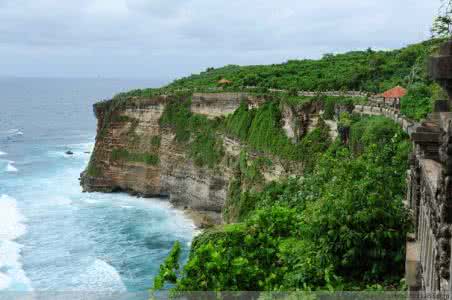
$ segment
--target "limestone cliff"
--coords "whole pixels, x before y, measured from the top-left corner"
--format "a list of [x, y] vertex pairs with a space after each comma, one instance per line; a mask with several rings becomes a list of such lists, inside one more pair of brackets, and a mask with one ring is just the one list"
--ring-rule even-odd
[[[89, 166], [81, 175], [81, 184], [85, 192], [92, 192], [96, 191], [107, 192], [123, 191], [147, 197], [156, 196], [167, 196], [174, 205], [198, 211], [221, 212], [227, 199], [229, 184], [236, 174], [236, 165], [243, 147], [239, 141], [219, 133], [223, 145], [224, 155], [214, 169], [198, 165], [193, 161], [184, 145], [176, 141], [173, 129], [167, 126], [162, 126], [159, 121], [170, 100], [168, 96], [161, 96], [148, 99], [132, 99], [118, 103], [114, 100], [99, 103], [93, 106], [98, 121], [96, 142]], [[251, 109], [266, 100], [245, 94], [217, 93], [215, 94], [192, 94], [191, 109], [192, 113], [205, 115], [209, 118], [222, 117], [235, 111], [242, 101], [246, 101]], [[290, 138], [297, 139], [315, 123], [320, 107], [316, 105], [297, 109], [283, 108], [281, 124]], [[297, 164], [285, 162], [275, 158], [270, 165], [261, 166], [263, 177], [266, 182], [296, 173], [301, 172], [301, 167]], [[252, 153], [251, 157], [262, 157], [263, 153]]]

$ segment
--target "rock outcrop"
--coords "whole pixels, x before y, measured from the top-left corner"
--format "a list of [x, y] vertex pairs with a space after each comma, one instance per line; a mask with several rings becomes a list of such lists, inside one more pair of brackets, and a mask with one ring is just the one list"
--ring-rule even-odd
[[[234, 162], [238, 161], [243, 145], [238, 141], [226, 136], [221, 136], [225, 153], [220, 163], [213, 169], [196, 165], [191, 158], [185, 146], [175, 140], [175, 134], [172, 129], [160, 125], [159, 121], [169, 100], [165, 95], [149, 99], [135, 99], [123, 102], [119, 105], [113, 100], [96, 104], [94, 109], [98, 122], [96, 142], [89, 166], [81, 175], [81, 185], [86, 192], [111, 192], [122, 191], [146, 197], [165, 196], [176, 206], [198, 211], [213, 212], [220, 213], [225, 205], [230, 181], [235, 176]], [[250, 108], [258, 106], [265, 100], [247, 94], [219, 93], [210, 94], [193, 94], [191, 108], [193, 113], [205, 115], [209, 118], [221, 117], [234, 112], [242, 101], [247, 101]], [[284, 115], [283, 119], [294, 132], [292, 137], [297, 138], [310, 127], [320, 108], [307, 105], [289, 115]], [[274, 180], [301, 170], [296, 164], [288, 164], [275, 158], [271, 166], [266, 166], [262, 173], [267, 181]], [[263, 156], [257, 152], [254, 156]]]

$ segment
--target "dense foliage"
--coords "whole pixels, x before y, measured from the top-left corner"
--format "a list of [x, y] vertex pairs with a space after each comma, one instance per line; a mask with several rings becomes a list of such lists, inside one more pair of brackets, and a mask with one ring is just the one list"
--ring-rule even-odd
[[170, 101], [165, 107], [164, 112], [160, 120], [160, 124], [165, 127], [170, 127], [175, 133], [175, 140], [181, 143], [187, 144], [190, 156], [198, 166], [206, 166], [210, 168], [214, 168], [224, 155], [223, 144], [216, 134], [217, 130], [221, 123], [221, 120], [209, 120], [207, 117], [191, 113], [190, 108], [191, 101], [184, 98], [180, 98]]
[[[329, 130], [323, 122], [316, 129], [299, 142], [295, 143], [289, 139], [281, 127], [281, 103], [278, 101], [268, 101], [258, 108], [253, 109], [249, 109], [246, 103], [242, 102], [239, 108], [225, 120], [225, 132], [239, 139], [256, 150], [273, 154], [284, 159], [293, 160], [300, 160], [305, 161], [307, 165], [321, 149], [325, 149], [329, 143]], [[318, 135], [318, 138], [311, 138]]]
[[168, 255], [164, 262], [160, 267], [159, 273], [154, 279], [153, 289], [156, 290], [162, 289], [166, 281], [173, 283], [175, 283], [177, 279], [177, 272], [179, 268], [179, 261], [181, 251], [181, 247], [180, 242], [176, 241], [172, 249]]
[[227, 225], [206, 231], [194, 241], [190, 257], [179, 278], [175, 281], [177, 290], [310, 290], [314, 289], [347, 290], [368, 288], [377, 284], [397, 288], [403, 270], [404, 244], [409, 222], [402, 203], [405, 190], [405, 173], [410, 145], [402, 131], [392, 122], [381, 117], [363, 118], [349, 118], [351, 137], [349, 144], [345, 146], [339, 139], [326, 150], [321, 151], [314, 169], [301, 178], [293, 178], [281, 183], [271, 183], [261, 192], [238, 191], [233, 197], [248, 195], [240, 201], [253, 201], [239, 223]]
[[427, 117], [428, 114], [432, 112], [435, 100], [444, 100], [448, 99], [446, 92], [437, 84], [426, 85], [426, 84], [419, 82], [409, 87], [407, 95], [401, 99], [401, 113], [410, 118], [418, 121]]
[[[450, 32], [446, 34], [438, 34], [439, 38], [408, 46], [404, 48], [390, 51], [375, 51], [371, 49], [364, 51], [356, 51], [340, 54], [327, 54], [320, 60], [291, 60], [285, 63], [269, 65], [245, 66], [230, 65], [220, 68], [209, 68], [204, 72], [176, 80], [163, 88], [153, 89], [134, 90], [127, 93], [118, 94], [114, 99], [124, 99], [147, 98], [158, 95], [184, 91], [188, 92], [199, 91], [213, 92], [220, 91], [244, 91], [258, 93], [268, 93], [269, 89], [284, 89], [292, 96], [296, 95], [296, 91], [359, 90], [371, 93], [379, 93], [398, 85], [404, 86], [411, 90], [420, 85], [427, 87], [433, 95], [429, 98], [411, 93], [402, 105], [401, 111], [410, 118], [417, 119], [423, 118], [432, 108], [433, 102], [437, 97], [435, 91], [439, 88], [427, 77], [426, 64], [427, 57], [435, 52], [439, 45]], [[443, 33], [446, 27], [450, 30], [450, 14], [445, 13], [450, 9], [450, 4], [447, 0], [444, 6], [444, 12], [436, 22]], [[287, 97], [287, 101], [304, 101], [302, 97]], [[226, 85], [218, 83], [220, 79], [227, 79], [231, 82]]]
[[452, 0], [441, 0], [441, 5], [439, 13], [434, 22], [432, 28], [432, 32], [434, 36], [436, 36], [448, 38], [452, 37]]
[[[215, 168], [225, 156], [223, 146], [219, 137], [223, 134], [238, 140], [246, 146], [238, 160], [231, 163], [236, 173], [231, 183], [224, 218], [232, 223], [207, 230], [193, 241], [190, 257], [183, 269], [179, 271], [177, 244], [163, 265], [155, 281], [155, 289], [163, 288], [165, 281], [173, 283], [177, 290], [348, 290], [370, 288], [381, 285], [386, 288], [399, 288], [403, 267], [405, 237], [409, 227], [409, 219], [402, 203], [405, 191], [405, 174], [410, 146], [406, 136], [396, 124], [382, 117], [361, 118], [345, 113], [357, 102], [367, 100], [336, 97], [297, 97], [297, 91], [358, 90], [375, 93], [400, 85], [408, 87], [408, 94], [401, 100], [401, 112], [409, 118], [417, 120], [424, 118], [432, 109], [434, 99], [443, 97], [438, 86], [428, 79], [425, 66], [427, 58], [443, 40], [435, 39], [392, 51], [355, 51], [338, 55], [329, 54], [318, 60], [293, 60], [280, 65], [212, 68], [200, 74], [180, 79], [161, 89], [137, 90], [116, 96], [113, 102], [124, 106], [124, 98], [132, 101], [157, 95], [185, 91], [189, 94], [194, 91], [247, 91], [265, 94], [270, 100], [256, 108], [249, 108], [245, 102], [230, 116], [213, 120], [191, 113], [187, 96], [172, 99], [166, 107], [159, 124], [174, 131], [176, 141], [183, 145], [197, 165]], [[333, 142], [329, 139], [328, 128], [321, 119], [317, 128], [307, 134], [299, 141], [289, 140], [282, 128], [282, 113], [284, 105], [295, 107], [312, 101], [320, 101], [324, 109], [323, 119], [338, 121], [339, 138]], [[282, 182], [266, 184], [261, 170], [273, 164], [271, 158], [303, 163], [305, 176], [290, 178]], [[286, 89], [278, 96], [268, 93], [268, 89]], [[151, 145], [159, 145], [161, 141], [151, 140]]]
[[277, 153], [286, 158], [296, 158], [298, 152], [295, 145], [288, 138], [280, 127], [280, 122], [281, 116], [278, 102], [269, 101], [261, 106], [259, 109], [248, 109], [248, 105], [243, 101], [239, 108], [231, 115], [226, 119], [226, 132], [236, 136], [241, 140], [246, 142], [255, 149], [272, 153]]
[[400, 50], [386, 51], [376, 51], [369, 49], [365, 51], [355, 51], [342, 54], [328, 54], [319, 60], [291, 60], [285, 63], [265, 66], [248, 66], [244, 67], [232, 65], [216, 69], [210, 69], [202, 73], [177, 80], [167, 87], [174, 89], [206, 89], [218, 87], [218, 80], [225, 77], [232, 82], [226, 89], [243, 89], [243, 87], [272, 88], [291, 90], [291, 89], [312, 91], [331, 90], [361, 90], [369, 92], [380, 92], [398, 85], [409, 86], [413, 69], [420, 60], [424, 62], [432, 47], [439, 43], [435, 40], [425, 42], [409, 46]]

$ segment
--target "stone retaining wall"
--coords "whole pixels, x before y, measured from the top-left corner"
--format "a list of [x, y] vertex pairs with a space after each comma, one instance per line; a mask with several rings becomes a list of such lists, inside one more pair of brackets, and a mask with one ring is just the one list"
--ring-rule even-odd
[[432, 113], [427, 120], [418, 123], [404, 117], [396, 110], [392, 108], [369, 105], [357, 105], [352, 112], [364, 115], [380, 115], [391, 119], [402, 127], [409, 136], [413, 144], [413, 152], [410, 159], [410, 167], [407, 178], [408, 187], [407, 192], [406, 204], [411, 212], [415, 228], [413, 233], [407, 237], [406, 270], [406, 278], [411, 298], [417, 298], [419, 292], [430, 294], [440, 292], [447, 295], [452, 288], [450, 281], [450, 275], [452, 268], [451, 261], [452, 209], [452, 180], [448, 173], [452, 173], [452, 113], [446, 112]]
[[411, 137], [414, 132], [416, 131], [420, 124], [411, 120], [407, 119], [407, 118], [400, 114], [400, 112], [392, 108], [369, 105], [355, 105], [353, 112], [363, 115], [367, 115], [384, 116], [392, 120], [401, 126], [406, 133]]

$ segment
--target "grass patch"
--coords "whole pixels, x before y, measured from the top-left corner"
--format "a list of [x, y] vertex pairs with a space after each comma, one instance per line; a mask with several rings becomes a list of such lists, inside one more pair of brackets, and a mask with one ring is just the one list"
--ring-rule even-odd
[[151, 145], [152, 146], [157, 148], [160, 147], [161, 143], [161, 137], [159, 136], [153, 136], [151, 139], [150, 143]]
[[101, 175], [101, 171], [99, 169], [96, 165], [94, 160], [92, 158], [89, 163], [86, 171], [88, 176], [93, 177], [97, 177]]
[[122, 160], [134, 162], [141, 162], [150, 165], [158, 165], [159, 163], [159, 158], [157, 155], [148, 153], [131, 153], [125, 149], [114, 149], [111, 154], [111, 159], [115, 161], [120, 161]]

